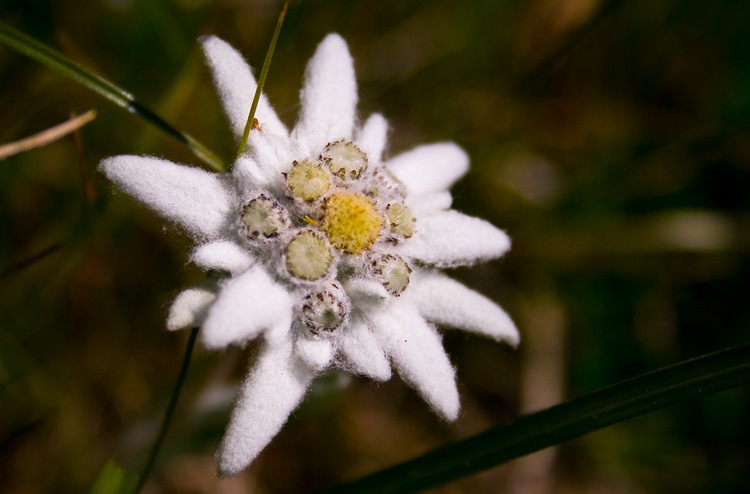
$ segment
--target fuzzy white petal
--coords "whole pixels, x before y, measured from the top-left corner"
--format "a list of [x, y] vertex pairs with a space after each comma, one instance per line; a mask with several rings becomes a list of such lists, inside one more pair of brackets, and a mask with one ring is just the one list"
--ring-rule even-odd
[[402, 296], [413, 301], [424, 318], [434, 323], [450, 326], [489, 337], [497, 341], [504, 341], [514, 346], [518, 345], [519, 335], [513, 322], [504, 310], [486, 297], [456, 281], [442, 274], [435, 272], [414, 272], [412, 276], [410, 287]]
[[415, 194], [407, 196], [405, 200], [406, 205], [410, 208], [414, 215], [418, 217], [424, 216], [428, 216], [440, 211], [444, 211], [450, 209], [452, 202], [452, 197], [449, 192], [443, 191], [417, 195]]
[[231, 273], [239, 273], [248, 269], [254, 264], [252, 256], [244, 249], [234, 242], [226, 240], [218, 240], [201, 245], [194, 250], [191, 255], [191, 261], [200, 267], [207, 270], [216, 270], [227, 271]]
[[[225, 111], [228, 117], [235, 136], [239, 139], [243, 133], [256, 89], [257, 84], [249, 66], [238, 52], [226, 42], [216, 36], [205, 36], [200, 39], [204, 52]], [[287, 136], [289, 132], [276, 114], [265, 95], [261, 95], [256, 113], [256, 117], [264, 130], [276, 134]]]
[[380, 301], [388, 299], [390, 295], [382, 283], [371, 279], [363, 278], [352, 278], [345, 283], [345, 288], [348, 295], [354, 300], [361, 299], [364, 301], [370, 301], [375, 300]]
[[[237, 183], [239, 196], [244, 198], [256, 194], [258, 189], [265, 189], [275, 191], [283, 190], [284, 183], [282, 171], [276, 168], [281, 162], [264, 158], [262, 164], [253, 157], [246, 154], [240, 157], [235, 162], [232, 171]], [[287, 162], [291, 165], [291, 159]]]
[[459, 147], [453, 143], [435, 143], [437, 144], [424, 145], [399, 155], [390, 160], [387, 164], [388, 169], [400, 180], [404, 183], [409, 193], [420, 194], [434, 192], [446, 191], [467, 172], [469, 160], [465, 152]]
[[338, 139], [351, 138], [354, 124], [357, 99], [357, 90], [352, 58], [345, 42], [339, 35], [329, 34], [320, 44], [307, 66], [304, 85], [301, 94], [301, 118], [292, 136], [298, 141], [304, 153], [315, 158], [327, 143]]
[[198, 169], [154, 158], [128, 155], [122, 155], [104, 159], [99, 166], [107, 177], [128, 193], [165, 217], [181, 225], [197, 238], [210, 238], [218, 236], [225, 226], [234, 207], [232, 191], [221, 176]]
[[267, 132], [252, 131], [249, 136], [249, 141], [250, 155], [255, 161], [260, 168], [260, 174], [269, 177], [267, 182], [257, 184], [260, 186], [277, 186], [284, 183], [282, 173], [288, 172], [291, 167], [294, 160], [300, 158], [300, 154], [296, 150], [296, 148], [287, 137]]
[[450, 210], [430, 216], [418, 218], [415, 235], [393, 249], [400, 255], [438, 266], [459, 266], [500, 257], [510, 248], [510, 239], [505, 233], [486, 221]]
[[360, 131], [355, 141], [358, 147], [367, 154], [370, 165], [381, 163], [387, 139], [388, 125], [384, 117], [379, 114], [373, 114], [367, 120]]
[[202, 288], [191, 288], [183, 291], [177, 295], [170, 308], [166, 325], [169, 330], [176, 330], [191, 327], [200, 326], [204, 319], [208, 308], [215, 298], [215, 293], [209, 290]]
[[334, 347], [330, 340], [321, 338], [319, 339], [300, 337], [295, 341], [295, 350], [299, 358], [303, 360], [309, 367], [319, 372], [327, 368], [334, 354]]
[[257, 266], [240, 275], [229, 279], [222, 285], [216, 301], [211, 307], [205, 320], [201, 334], [204, 345], [209, 348], [218, 348], [237, 343], [242, 343], [255, 337], [263, 330], [289, 332], [293, 302], [291, 295], [271, 278], [262, 267]]
[[236, 474], [249, 465], [281, 429], [291, 413], [300, 403], [315, 373], [294, 355], [291, 340], [287, 339], [284, 344], [274, 345], [265, 344], [254, 367], [243, 384], [218, 453], [218, 467], [220, 476], [228, 476]]
[[339, 340], [339, 351], [343, 359], [342, 366], [349, 372], [366, 376], [379, 381], [385, 381], [391, 378], [391, 367], [375, 336], [361, 317], [354, 317], [350, 326], [343, 331]]
[[390, 357], [393, 365], [405, 381], [417, 391], [436, 413], [446, 420], [452, 421], [457, 418], [460, 406], [454, 370], [442, 345], [441, 339], [435, 328], [428, 324], [410, 304], [394, 300], [386, 310], [379, 309], [367, 311], [367, 317], [381, 346]]

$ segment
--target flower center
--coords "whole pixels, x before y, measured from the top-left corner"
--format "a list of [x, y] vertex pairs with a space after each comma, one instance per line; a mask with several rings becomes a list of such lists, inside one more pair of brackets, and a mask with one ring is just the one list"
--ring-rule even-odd
[[354, 143], [344, 140], [328, 143], [321, 155], [322, 160], [327, 163], [332, 173], [340, 178], [344, 180], [353, 180], [359, 178], [361, 174], [367, 167], [367, 160], [366, 156]]
[[260, 195], [248, 203], [244, 208], [240, 216], [241, 224], [245, 231], [246, 236], [251, 240], [260, 236], [268, 238], [278, 235], [278, 232], [289, 226], [289, 221], [283, 209], [272, 199], [264, 195]]
[[398, 202], [387, 205], [386, 214], [391, 225], [391, 230], [398, 235], [409, 238], [415, 233], [415, 219], [410, 209], [402, 202]]
[[407, 287], [410, 279], [411, 269], [402, 258], [396, 255], [386, 255], [375, 260], [372, 266], [374, 275], [384, 286], [390, 293], [396, 296], [400, 295]]
[[303, 300], [300, 316], [303, 324], [315, 334], [322, 334], [331, 333], [347, 322], [350, 308], [348, 298], [342, 286], [336, 282], [327, 284], [315, 291], [308, 293]]
[[358, 254], [369, 248], [378, 238], [385, 221], [372, 202], [361, 194], [345, 190], [338, 190], [330, 195], [326, 201], [324, 217], [322, 221], [321, 227], [328, 237], [330, 243], [340, 250], [352, 254]]
[[299, 162], [294, 161], [293, 166], [287, 176], [287, 185], [294, 197], [306, 201], [314, 201], [323, 195], [328, 189], [330, 185], [331, 176], [329, 171], [318, 163], [307, 160], [303, 160]]
[[287, 267], [290, 273], [298, 278], [305, 280], [316, 280], [325, 276], [328, 272], [333, 260], [333, 256], [330, 250], [328, 243], [322, 235], [309, 230], [305, 230], [295, 236], [288, 244], [286, 250], [286, 259]]

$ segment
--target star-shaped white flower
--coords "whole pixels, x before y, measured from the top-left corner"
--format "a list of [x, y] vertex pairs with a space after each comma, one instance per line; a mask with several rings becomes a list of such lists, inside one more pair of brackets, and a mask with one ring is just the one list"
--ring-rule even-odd
[[[220, 474], [231, 475], [245, 468], [275, 436], [302, 399], [312, 379], [331, 366], [378, 380], [389, 380], [392, 366], [444, 420], [455, 420], [460, 409], [454, 371], [434, 325], [454, 327], [516, 345], [519, 333], [506, 313], [487, 298], [440, 273], [437, 268], [467, 265], [501, 256], [511, 245], [505, 233], [486, 222], [451, 210], [450, 186], [468, 171], [468, 156], [453, 143], [428, 144], [383, 161], [388, 126], [382, 115], [371, 115], [360, 128], [356, 123], [357, 92], [352, 60], [344, 40], [334, 33], [325, 38], [308, 64], [301, 96], [301, 117], [290, 133], [263, 96], [256, 114], [260, 127], [250, 132], [247, 151], [237, 160], [231, 173], [215, 174], [151, 157], [117, 156], [102, 161], [101, 170], [128, 193], [187, 230], [198, 243], [190, 259], [201, 268], [222, 274], [217, 282], [183, 291], [173, 302], [166, 325], [171, 329], [200, 325], [202, 341], [209, 349], [241, 344], [263, 335], [261, 351], [243, 384], [218, 455]], [[205, 37], [201, 42], [235, 136], [241, 136], [256, 84], [250, 68], [233, 48], [216, 37]]]

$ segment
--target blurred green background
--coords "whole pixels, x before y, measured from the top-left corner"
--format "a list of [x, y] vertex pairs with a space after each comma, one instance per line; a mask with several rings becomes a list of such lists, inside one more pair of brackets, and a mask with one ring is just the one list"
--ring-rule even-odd
[[[533, 411], [658, 367], [749, 340], [750, 320], [750, 3], [735, 1], [662, 0], [396, 1], [310, 1], [292, 1], [266, 86], [273, 105], [288, 124], [295, 123], [304, 64], [326, 32], [337, 31], [347, 39], [356, 62], [362, 117], [379, 110], [390, 120], [390, 155], [425, 142], [453, 140], [469, 151], [473, 168], [454, 190], [456, 208], [506, 228], [514, 240], [513, 251], [502, 260], [452, 274], [501, 303], [516, 320], [524, 338], [518, 352], [459, 332], [446, 331], [445, 342], [457, 369], [464, 410], [456, 424], [443, 424], [399, 378], [382, 385], [336, 373], [325, 374], [281, 433], [249, 470], [233, 480], [217, 481], [213, 456], [227, 419], [235, 388], [245, 371], [248, 351], [196, 352], [172, 427], [147, 492], [202, 493], [303, 493], [362, 475]], [[102, 157], [126, 153], [154, 155], [193, 165], [199, 162], [179, 143], [47, 68], [0, 45], [0, 144], [20, 139], [93, 108], [99, 117], [74, 137], [0, 161], [0, 488], [11, 493], [85, 493], [108, 457], [135, 473], [141, 468], [174, 384], [187, 336], [164, 331], [164, 319], [171, 297], [203, 275], [186, 261], [190, 239], [109, 185], [95, 169]], [[195, 39], [202, 34], [218, 34], [238, 48], [255, 68], [261, 66], [280, 6], [279, 1], [199, 0], [114, 0], [98, 1], [0, 0], [0, 19], [49, 44], [135, 94], [142, 102], [229, 159], [234, 146]], [[663, 410], [439, 489], [445, 493], [750, 493], [750, 393], [746, 387]]]

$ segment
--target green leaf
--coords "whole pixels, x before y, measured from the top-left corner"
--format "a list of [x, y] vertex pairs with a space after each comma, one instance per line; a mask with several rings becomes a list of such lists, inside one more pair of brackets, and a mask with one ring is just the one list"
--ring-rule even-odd
[[403, 493], [420, 491], [455, 480], [600, 429], [610, 425], [678, 403], [742, 385], [750, 382], [750, 343], [690, 360], [636, 377], [516, 420], [512, 423], [494, 428], [475, 436], [433, 451], [417, 458], [381, 471], [353, 482], [333, 487], [327, 493]]
[[102, 468], [93, 485], [88, 494], [132, 494], [135, 490], [138, 480], [136, 475], [126, 471], [117, 465], [114, 461], [109, 459]]
[[142, 118], [190, 148], [197, 157], [210, 167], [219, 172], [224, 171], [225, 167], [218, 156], [191, 136], [175, 128], [154, 112], [140, 103], [128, 92], [102, 77], [81, 66], [61, 53], [0, 21], [0, 42], [21, 53], [28, 56], [70, 78], [99, 94], [116, 105]]

